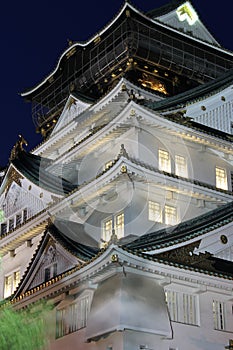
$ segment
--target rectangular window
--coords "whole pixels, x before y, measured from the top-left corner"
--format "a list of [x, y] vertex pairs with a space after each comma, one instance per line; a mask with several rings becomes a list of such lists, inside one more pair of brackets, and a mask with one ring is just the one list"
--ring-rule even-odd
[[225, 330], [225, 306], [223, 302], [218, 301], [214, 300], [213, 303], [213, 315], [214, 325], [214, 329], [221, 330]]
[[14, 219], [10, 219], [9, 222], [9, 231], [13, 230], [14, 228]]
[[168, 290], [165, 292], [166, 298], [166, 300], [171, 320], [174, 321], [183, 323], [187, 324], [196, 325], [198, 324], [197, 319], [197, 296], [195, 295], [179, 292]]
[[20, 281], [20, 271], [15, 271], [13, 274], [13, 291], [16, 289]]
[[15, 290], [17, 287], [20, 281], [20, 271], [16, 271], [11, 274], [7, 276], [5, 276], [4, 285], [4, 298], [6, 298], [10, 296]]
[[22, 217], [22, 213], [20, 213], [16, 215], [16, 227], [18, 227], [21, 223]]
[[110, 239], [111, 238], [113, 225], [112, 224], [112, 217], [111, 219], [107, 219], [107, 220], [103, 222], [103, 240], [106, 242], [108, 242]]
[[165, 292], [166, 298], [166, 300], [168, 308], [170, 315], [171, 320], [174, 321], [178, 321], [178, 297], [177, 299], [178, 294], [177, 292], [171, 291], [167, 291]]
[[178, 176], [184, 177], [188, 177], [187, 168], [187, 162], [185, 157], [179, 155], [175, 155], [175, 174]]
[[87, 318], [89, 311], [90, 302], [89, 301], [89, 297], [87, 296], [82, 298], [79, 301], [79, 328], [87, 327], [86, 326], [87, 322]]
[[24, 209], [23, 212], [23, 221], [24, 223], [27, 219], [28, 215], [27, 209]]
[[160, 204], [152, 201], [149, 201], [148, 207], [149, 205], [148, 215], [148, 219], [151, 221], [158, 222], [162, 223], [162, 212]]
[[4, 298], [5, 298], [9, 297], [12, 293], [13, 282], [13, 278], [12, 275], [7, 276], [5, 277], [4, 288]]
[[171, 161], [169, 153], [167, 151], [159, 149], [158, 153], [159, 161], [159, 170], [160, 170], [171, 173]]
[[165, 224], [169, 225], [173, 225], [177, 224], [177, 209], [174, 207], [170, 207], [172, 206], [165, 205], [164, 212], [164, 220]]
[[3, 235], [7, 233], [7, 223], [2, 223], [1, 226], [1, 235]]
[[218, 167], [216, 167], [216, 187], [221, 189], [228, 190], [228, 186], [227, 177], [226, 169]]
[[90, 296], [86, 296], [81, 298], [75, 303], [71, 304], [66, 307], [56, 311], [56, 338], [58, 338], [74, 332], [84, 327], [86, 327], [87, 323], [87, 319], [90, 309]]
[[115, 217], [109, 218], [102, 223], [102, 237], [105, 242], [108, 242], [110, 239], [112, 235], [113, 227], [115, 230], [115, 234], [116, 234], [118, 239], [124, 237], [124, 213], [120, 213], [120, 214], [115, 215]]
[[118, 239], [122, 238], [123, 236], [124, 238], [124, 213], [123, 213], [116, 215], [115, 220], [115, 232], [117, 236]]

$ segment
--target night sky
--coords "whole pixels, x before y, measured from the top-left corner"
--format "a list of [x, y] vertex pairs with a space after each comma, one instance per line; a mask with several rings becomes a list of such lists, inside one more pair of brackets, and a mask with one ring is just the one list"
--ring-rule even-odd
[[[18, 138], [18, 134], [22, 134], [29, 144], [27, 150], [31, 150], [41, 141], [41, 137], [35, 133], [35, 129], [31, 115], [31, 105], [25, 102], [19, 93], [36, 85], [54, 70], [60, 56], [68, 46], [68, 39], [75, 41], [87, 40], [93, 36], [107, 24], [121, 8], [123, 1], [117, 0], [111, 1], [103, 0], [95, 1], [91, 0], [60, 2], [52, 0], [41, 0], [37, 2], [24, 0], [12, 2], [8, 1], [4, 2], [4, 11], [2, 10], [0, 15], [1, 51], [0, 59], [1, 67], [1, 111], [0, 166], [7, 166], [10, 152]], [[232, 0], [213, 1], [209, 0], [193, 0], [192, 3], [198, 13], [199, 17], [219, 43], [224, 47], [233, 51], [232, 28], [232, 14], [231, 10]], [[169, 0], [132, 0], [132, 4], [140, 10], [145, 11], [161, 6], [169, 2]]]

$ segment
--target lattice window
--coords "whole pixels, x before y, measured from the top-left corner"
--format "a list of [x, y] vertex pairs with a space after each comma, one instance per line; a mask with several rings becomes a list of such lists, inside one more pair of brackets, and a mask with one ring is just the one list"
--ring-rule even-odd
[[115, 216], [115, 232], [118, 238], [119, 239], [123, 237], [124, 235], [124, 213], [121, 213]]
[[187, 324], [196, 325], [198, 324], [197, 311], [197, 296], [192, 294], [185, 293], [169, 290], [168, 289], [165, 293], [166, 297], [166, 300], [171, 320], [177, 322], [179, 322]]
[[164, 220], [165, 224], [169, 225], [173, 225], [177, 224], [178, 220], [177, 215], [177, 209], [174, 207], [170, 207], [172, 206], [165, 205], [164, 210]]
[[151, 221], [158, 222], [162, 223], [162, 212], [161, 205], [158, 203], [151, 201], [149, 201], [148, 219]]
[[219, 301], [213, 300], [213, 313], [214, 329], [221, 330], [225, 330], [225, 305], [223, 302]]
[[103, 222], [103, 231], [102, 236], [104, 241], [107, 242], [110, 240], [112, 233], [112, 229], [113, 227], [112, 222], [112, 218], [110, 219], [108, 219]]
[[228, 186], [227, 177], [226, 169], [222, 168], [216, 166], [216, 187], [221, 189], [228, 190]]
[[161, 170], [167, 172], [171, 172], [171, 161], [169, 153], [167, 151], [159, 149], [158, 153], [159, 159], [159, 170]]
[[184, 177], [188, 177], [187, 166], [187, 161], [185, 157], [179, 155], [175, 155], [175, 174], [178, 176]]
[[119, 213], [112, 217], [107, 219], [102, 222], [102, 238], [104, 242], [108, 242], [112, 236], [113, 228], [115, 229], [115, 234], [116, 234], [118, 239], [124, 237], [124, 213]]
[[76, 301], [76, 302], [69, 305], [59, 310], [57, 310], [56, 315], [56, 338], [59, 338], [71, 333], [72, 333], [82, 328], [86, 327], [88, 315], [90, 311], [90, 296], [84, 296]]
[[15, 271], [9, 275], [5, 276], [4, 285], [4, 298], [6, 298], [8, 297], [14, 292], [18, 285], [20, 281], [20, 271]]

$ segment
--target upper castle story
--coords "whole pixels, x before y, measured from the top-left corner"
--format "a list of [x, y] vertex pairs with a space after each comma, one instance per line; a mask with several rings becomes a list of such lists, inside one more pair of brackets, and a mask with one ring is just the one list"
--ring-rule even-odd
[[65, 105], [68, 96], [72, 93], [86, 103], [92, 103], [101, 98], [115, 86], [123, 76], [133, 83], [164, 98], [173, 97], [218, 78], [225, 72], [233, 67], [232, 53], [219, 45], [201, 21], [191, 2], [178, 0], [155, 10], [145, 13], [137, 9], [131, 4], [126, 1], [113, 20], [86, 42], [70, 42], [68, 47], [61, 56], [53, 72], [37, 85], [20, 94], [32, 104], [32, 114], [37, 130], [46, 138], [54, 128]]

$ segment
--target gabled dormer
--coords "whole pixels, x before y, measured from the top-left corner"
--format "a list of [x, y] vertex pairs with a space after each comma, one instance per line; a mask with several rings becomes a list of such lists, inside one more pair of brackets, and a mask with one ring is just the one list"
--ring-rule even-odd
[[11, 163], [6, 173], [0, 189], [0, 209], [1, 213], [0, 224], [0, 235], [2, 236], [15, 229], [26, 222], [30, 218], [42, 210], [53, 200], [51, 195], [48, 191], [44, 191], [27, 178]]
[[56, 134], [59, 131], [64, 127], [74, 120], [77, 116], [87, 109], [91, 104], [90, 100], [88, 100], [84, 101], [84, 99], [76, 96], [75, 94], [70, 94], [65, 105], [63, 110], [57, 122], [56, 124], [56, 119], [53, 121], [56, 125], [53, 130], [51, 134], [52, 135]]
[[53, 224], [49, 224], [33, 257], [27, 268], [15, 293], [14, 298], [36, 288], [39, 290], [60, 279], [63, 273], [69, 271], [87, 261], [97, 254], [98, 249], [80, 243], [70, 238], [62, 232]]

